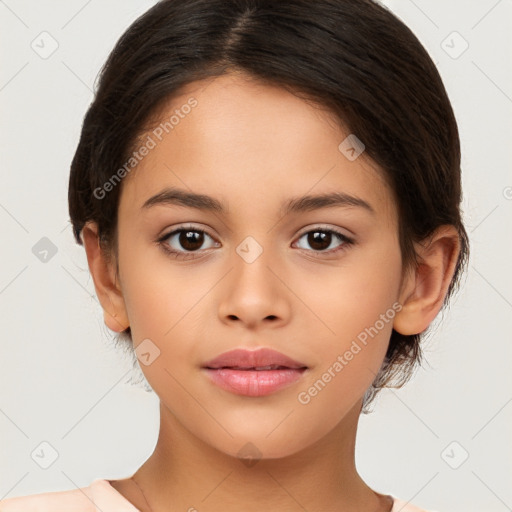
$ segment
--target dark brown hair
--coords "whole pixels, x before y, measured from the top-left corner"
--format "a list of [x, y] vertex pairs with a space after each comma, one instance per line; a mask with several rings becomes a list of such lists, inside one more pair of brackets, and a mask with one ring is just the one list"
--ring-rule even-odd
[[[436, 67], [419, 41], [407, 26], [383, 6], [370, 0], [161, 0], [132, 24], [118, 41], [101, 71], [95, 97], [86, 114], [77, 150], [72, 162], [69, 184], [69, 212], [76, 241], [81, 245], [80, 232], [88, 220], [98, 223], [101, 247], [117, 255], [117, 210], [122, 186], [115, 186], [102, 198], [93, 192], [103, 187], [131, 156], [138, 138], [158, 111], [188, 83], [234, 71], [241, 72], [263, 83], [279, 86], [325, 107], [365, 144], [365, 155], [380, 167], [393, 192], [399, 214], [399, 237], [404, 269], [419, 265], [412, 243], [427, 239], [441, 225], [453, 225], [458, 230], [461, 248], [455, 272], [443, 305], [447, 304], [467, 263], [470, 245], [461, 218], [460, 144], [457, 125], [449, 99]], [[420, 340], [426, 332], [408, 337], [393, 330], [383, 366], [364, 399], [363, 413], [382, 386], [403, 386], [421, 359]], [[131, 342], [129, 327], [120, 337]]]

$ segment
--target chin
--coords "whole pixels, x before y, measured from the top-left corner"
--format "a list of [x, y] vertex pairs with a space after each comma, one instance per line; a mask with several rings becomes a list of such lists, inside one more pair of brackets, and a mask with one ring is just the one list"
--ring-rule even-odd
[[282, 459], [292, 456], [314, 443], [317, 439], [308, 439], [294, 435], [295, 434], [283, 430], [283, 435], [272, 434], [267, 437], [267, 432], [251, 437], [245, 433], [243, 436], [225, 439], [218, 443], [209, 443], [217, 449], [229, 456], [240, 459], [240, 462], [249, 467], [255, 466], [260, 461]]

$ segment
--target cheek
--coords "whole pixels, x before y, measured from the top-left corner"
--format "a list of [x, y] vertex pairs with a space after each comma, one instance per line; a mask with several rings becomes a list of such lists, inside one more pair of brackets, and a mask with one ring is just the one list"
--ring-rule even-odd
[[333, 405], [333, 413], [347, 407], [352, 397], [357, 400], [371, 384], [379, 370], [385, 356], [392, 330], [394, 318], [399, 307], [397, 302], [401, 265], [400, 253], [392, 245], [384, 250], [362, 252], [356, 264], [340, 268], [335, 273], [330, 268], [324, 277], [317, 275], [315, 280], [307, 281], [300, 292], [308, 299], [309, 311], [302, 321], [304, 330], [314, 342], [315, 371], [308, 383], [311, 387], [311, 394], [305, 388], [304, 403], [315, 402], [319, 407], [326, 406], [330, 401]]
[[401, 272], [401, 261], [400, 254], [396, 247], [390, 246], [382, 248], [375, 244], [375, 249], [369, 248], [350, 255], [339, 268], [325, 267], [318, 269], [306, 279], [298, 279], [294, 285], [298, 296], [304, 297], [307, 308], [304, 313], [303, 328], [310, 332], [312, 331], [329, 342], [323, 346], [342, 348], [344, 343], [355, 338], [366, 329], [378, 322], [378, 329], [391, 333], [392, 322], [385, 321], [385, 327], [382, 326], [381, 315], [388, 313], [388, 317], [394, 317], [393, 305], [397, 299]]
[[193, 267], [177, 264], [158, 251], [134, 251], [126, 257], [120, 266], [125, 302], [135, 348], [144, 340], [149, 339], [156, 348], [152, 349], [159, 355], [150, 365], [140, 365], [150, 385], [156, 390], [164, 389], [173, 396], [178, 397], [180, 389], [170, 376], [175, 376], [181, 382], [186, 380], [187, 371], [204, 361], [204, 354], [200, 350], [212, 340], [209, 328], [215, 319], [210, 317], [212, 310], [207, 307], [209, 299], [208, 294], [218, 280], [218, 276], [211, 271], [194, 271]]
[[[194, 306], [200, 296], [202, 296], [208, 283], [194, 278], [194, 273], [188, 268], [178, 265], [159, 248], [148, 246], [148, 242], [135, 239], [131, 243], [127, 237], [120, 244], [120, 271], [126, 308], [130, 321], [132, 332], [136, 331], [140, 336], [149, 337], [163, 338]], [[132, 246], [133, 250], [127, 248]]]
[[373, 289], [368, 290], [368, 295], [362, 293], [354, 294], [329, 305], [333, 319], [330, 326], [335, 333], [315, 337], [315, 355], [317, 363], [297, 393], [296, 401], [311, 418], [322, 418], [322, 422], [310, 425], [318, 434], [334, 427], [363, 396], [377, 375], [384, 359], [389, 343], [394, 318], [396, 311], [389, 302], [390, 294]]

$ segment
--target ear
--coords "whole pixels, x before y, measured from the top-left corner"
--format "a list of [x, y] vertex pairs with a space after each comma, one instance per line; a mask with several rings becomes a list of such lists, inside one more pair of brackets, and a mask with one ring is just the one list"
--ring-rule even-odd
[[445, 225], [438, 228], [431, 237], [421, 243], [415, 245], [419, 264], [417, 270], [411, 270], [403, 280], [399, 298], [402, 308], [395, 316], [393, 327], [396, 331], [404, 335], [412, 335], [421, 333], [427, 328], [437, 315], [441, 308], [454, 273], [460, 250], [460, 241], [458, 233], [455, 227], [450, 225]]
[[96, 292], [104, 312], [104, 321], [108, 328], [115, 332], [120, 332], [129, 327], [129, 321], [127, 316], [125, 304], [121, 289], [117, 281], [115, 265], [108, 259], [102, 250], [99, 243], [98, 230], [97, 224], [93, 222], [87, 222], [82, 231], [82, 238], [86, 253], [89, 267], [94, 283]]

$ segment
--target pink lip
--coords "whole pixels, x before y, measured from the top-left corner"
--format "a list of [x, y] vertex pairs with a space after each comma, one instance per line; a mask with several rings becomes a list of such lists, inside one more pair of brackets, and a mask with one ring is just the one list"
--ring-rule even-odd
[[283, 354], [271, 349], [263, 348], [255, 350], [237, 349], [226, 352], [211, 360], [205, 363], [202, 367], [215, 369], [228, 367], [231, 368], [236, 367], [239, 369], [248, 369], [273, 365], [282, 366], [288, 368], [306, 368], [305, 364], [296, 361]]
[[[236, 349], [225, 353], [204, 364], [203, 368], [211, 380], [220, 387], [235, 394], [255, 397], [260, 396], [265, 396], [290, 385], [299, 379], [307, 368], [304, 364], [296, 361], [274, 350], [264, 348], [252, 351], [241, 349]], [[268, 366], [276, 367], [269, 370]]]

